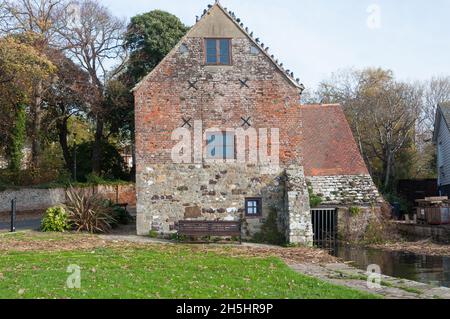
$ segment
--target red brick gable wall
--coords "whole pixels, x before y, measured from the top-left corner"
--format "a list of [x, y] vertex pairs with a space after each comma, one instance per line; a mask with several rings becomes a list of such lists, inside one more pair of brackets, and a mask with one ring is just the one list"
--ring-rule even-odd
[[[172, 131], [183, 125], [183, 118], [188, 119], [203, 121], [203, 128], [238, 128], [242, 126], [241, 117], [246, 118], [251, 117], [250, 122], [253, 128], [278, 128], [280, 132], [280, 163], [298, 163], [301, 159], [301, 119], [298, 88], [288, 81], [285, 77], [261, 51], [258, 55], [251, 54], [251, 41], [246, 38], [232, 38], [232, 51], [233, 65], [221, 67], [204, 66], [203, 38], [194, 38], [186, 37], [182, 43], [188, 48], [188, 52], [183, 54], [177, 49], [161, 63], [153, 73], [148, 76], [135, 92], [136, 102], [136, 138], [138, 171], [144, 164], [160, 164], [171, 163], [171, 150], [177, 142], [171, 140]], [[248, 87], [241, 87], [240, 80], [247, 80]], [[195, 83], [196, 89], [190, 87], [188, 81]]]
[[303, 134], [302, 139], [304, 166], [306, 176], [324, 176], [347, 175], [364, 175], [368, 174], [368, 170], [360, 153], [342, 108], [338, 105], [304, 105], [301, 109], [301, 114], [303, 125]]

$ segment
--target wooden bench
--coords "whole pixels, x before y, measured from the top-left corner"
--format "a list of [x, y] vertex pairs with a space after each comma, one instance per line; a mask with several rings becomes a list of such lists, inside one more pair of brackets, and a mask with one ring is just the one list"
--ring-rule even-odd
[[178, 221], [178, 235], [197, 238], [202, 237], [239, 237], [239, 243], [242, 243], [241, 228], [241, 222], [229, 221], [184, 221]]

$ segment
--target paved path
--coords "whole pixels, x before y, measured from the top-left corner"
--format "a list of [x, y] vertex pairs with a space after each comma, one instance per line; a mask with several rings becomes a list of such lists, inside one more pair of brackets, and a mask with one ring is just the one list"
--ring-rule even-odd
[[[16, 224], [16, 230], [38, 230], [40, 227], [41, 223], [41, 219], [30, 219], [32, 220], [27, 220], [17, 221]], [[9, 231], [11, 226], [9, 222], [0, 222], [0, 232], [4, 232]]]
[[295, 264], [289, 265], [292, 269], [300, 273], [318, 278], [331, 283], [376, 294], [381, 295], [388, 299], [450, 299], [450, 289], [443, 287], [435, 287], [425, 284], [403, 279], [395, 278], [387, 276], [382, 276], [381, 281], [381, 287], [377, 289], [369, 289], [367, 283], [367, 273], [363, 271], [342, 263], [336, 264]]

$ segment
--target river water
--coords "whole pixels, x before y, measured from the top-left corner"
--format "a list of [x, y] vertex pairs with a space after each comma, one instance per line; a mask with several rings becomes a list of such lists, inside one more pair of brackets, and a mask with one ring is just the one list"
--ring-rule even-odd
[[430, 256], [416, 254], [403, 252], [391, 252], [382, 250], [343, 245], [338, 245], [332, 250], [334, 255], [346, 261], [351, 262], [353, 266], [366, 271], [369, 265], [375, 264], [381, 267], [382, 274], [384, 275], [416, 281], [437, 286], [450, 287], [450, 257]]

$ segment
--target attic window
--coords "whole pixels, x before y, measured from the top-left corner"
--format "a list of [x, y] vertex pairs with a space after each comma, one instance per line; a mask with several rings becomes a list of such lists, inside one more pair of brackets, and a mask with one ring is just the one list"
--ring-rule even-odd
[[231, 65], [231, 39], [225, 38], [209, 38], [205, 40], [205, 60], [207, 65]]

